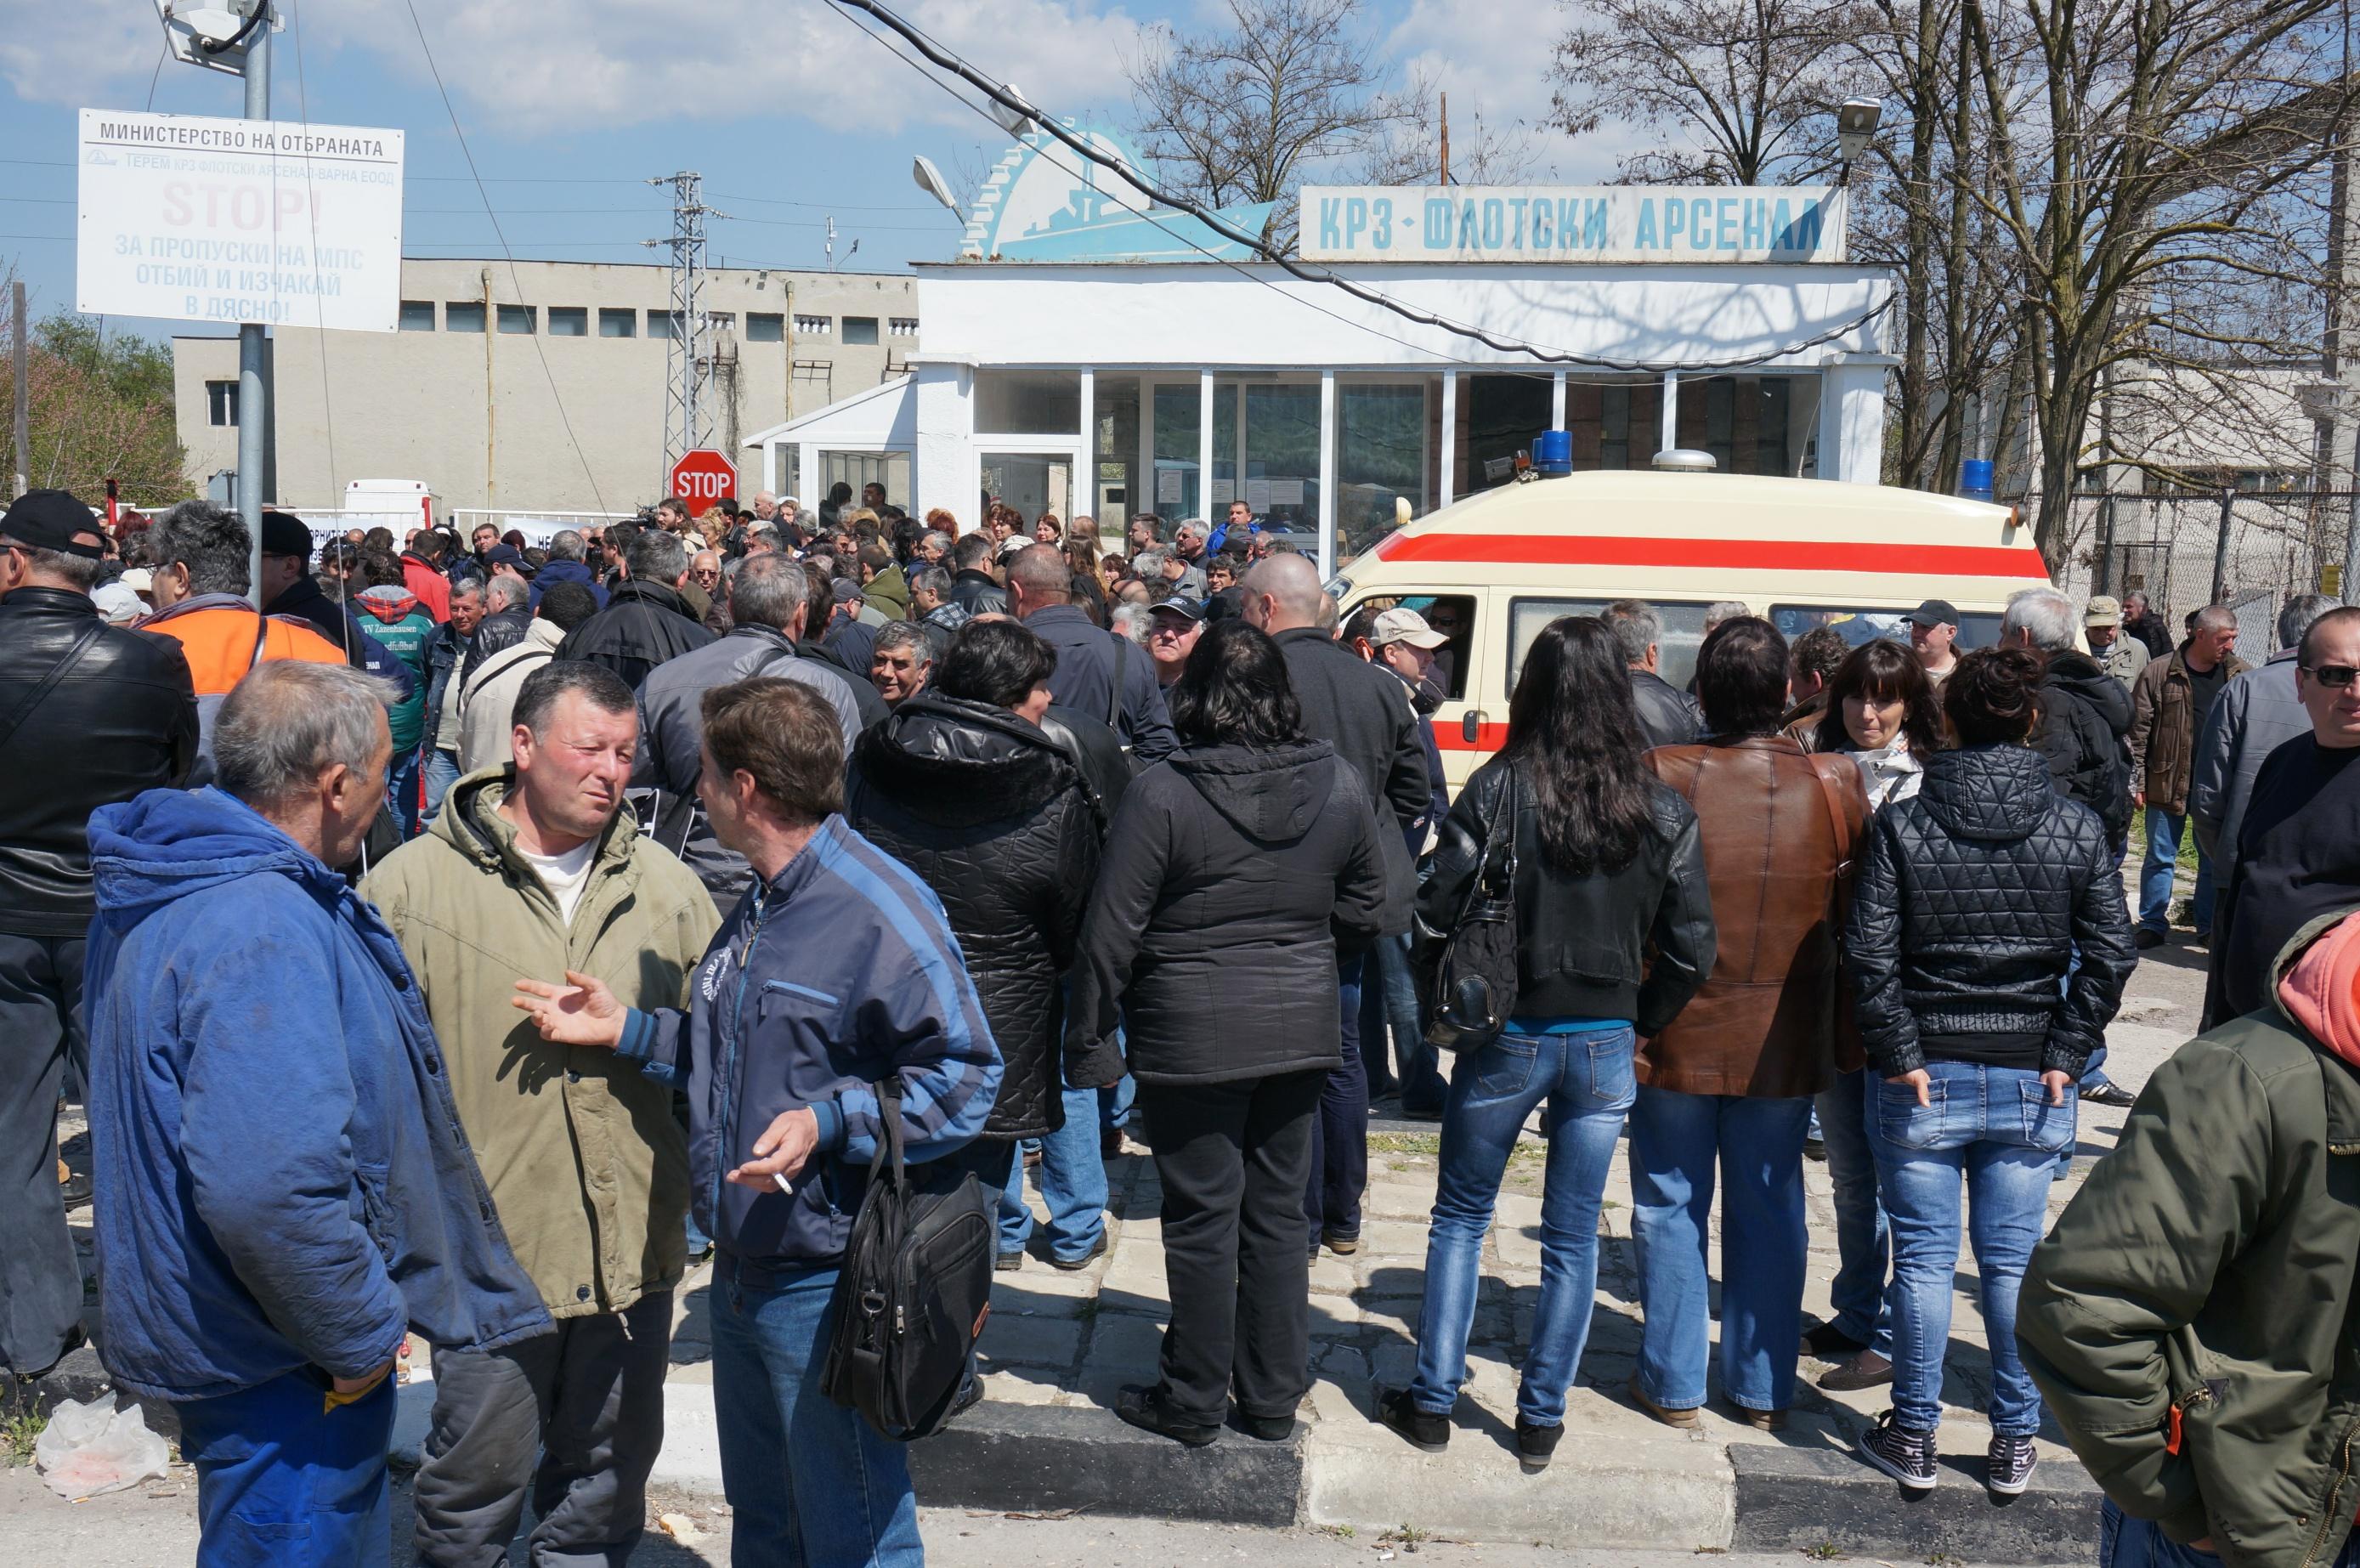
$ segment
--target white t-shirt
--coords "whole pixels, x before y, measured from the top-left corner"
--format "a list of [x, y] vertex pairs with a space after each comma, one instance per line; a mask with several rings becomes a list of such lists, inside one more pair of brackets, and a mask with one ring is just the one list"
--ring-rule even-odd
[[591, 838], [567, 852], [553, 856], [538, 855], [517, 847], [519, 854], [534, 871], [554, 900], [565, 923], [569, 926], [582, 897], [595, 854], [598, 840]]

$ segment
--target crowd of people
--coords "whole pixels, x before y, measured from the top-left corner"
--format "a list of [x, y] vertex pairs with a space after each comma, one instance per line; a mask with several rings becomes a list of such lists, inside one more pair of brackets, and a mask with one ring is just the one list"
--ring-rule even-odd
[[[2347, 762], [2360, 751], [2360, 609], [2289, 598], [2267, 663], [2239, 664], [2234, 615], [2209, 605], [2154, 648], [2149, 606], [2026, 589], [1979, 649], [1939, 598], [1908, 614], [1909, 641], [1781, 632], [1737, 601], [1712, 607], [1688, 690], [1663, 678], [1663, 617], [1635, 599], [1545, 626], [1521, 657], [1503, 746], [1452, 799], [1431, 726], [1463, 626], [1406, 602], [1339, 611], [1311, 563], [1239, 505], [1218, 525], [1134, 516], [1105, 554], [1095, 519], [910, 517], [878, 488], [690, 515], [684, 503], [531, 547], [492, 528], [315, 541], [300, 518], [264, 511], [257, 585], [244, 517], [192, 500], [121, 536], [65, 492], [27, 493], [0, 518], [0, 1146], [19, 1151], [0, 1211], [0, 1359], [18, 1381], [48, 1370], [84, 1332], [55, 1126], [61, 1092], [90, 1108], [103, 1356], [123, 1387], [177, 1406], [209, 1552], [235, 1562], [363, 1562], [386, 1535], [393, 1370], [410, 1334], [432, 1346], [435, 1409], [414, 1492], [421, 1563], [497, 1563], [530, 1501], [535, 1559], [620, 1561], [642, 1529], [676, 1292], [709, 1252], [715, 1409], [740, 1563], [921, 1561], [906, 1449], [818, 1391], [833, 1289], [881, 1139], [998, 1193], [997, 1267], [1083, 1269], [1108, 1249], [1106, 1160], [1136, 1141], [1156, 1163], [1171, 1310], [1155, 1381], [1120, 1393], [1118, 1416], [1185, 1445], [1287, 1439], [1310, 1385], [1308, 1266], [1360, 1248], [1371, 1103], [1440, 1123], [1415, 1374], [1371, 1413], [1423, 1451], [1452, 1440], [1487, 1234], [1513, 1150], [1536, 1113], [1546, 1142], [1539, 1297], [1523, 1362], [1513, 1446], [1528, 1472], [1552, 1462], [1595, 1307], [1598, 1216], [1625, 1135], [1644, 1331], [1631, 1405], [1684, 1429], [1717, 1392], [1737, 1420], [1779, 1430], [1808, 1361], [1828, 1389], [1893, 1388], [1861, 1454], [1911, 1491], [1933, 1487], [1953, 1273], [1971, 1245], [1992, 1356], [1986, 1486], [2024, 1491], [2048, 1409], [2108, 1490], [2107, 1551], [2123, 1567], [2180, 1549], [2294, 1568], [2341, 1541], [2360, 1205], [2331, 1157], [2360, 1141], [2360, 864]], [[2172, 869], [2191, 827], [2200, 867], [2190, 922], [2211, 952], [2206, 1034], [2133, 1098], [2103, 1074], [2103, 1037], [2140, 951], [2170, 940]], [[1513, 998], [1480, 1027], [1435, 1028], [1434, 977], [1479, 904], [1513, 930]], [[1805, 1158], [1828, 1162], [1841, 1262], [1827, 1321], [1805, 1321]], [[2042, 1242], [2083, 1101], [2133, 1108], [2122, 1144]], [[2142, 810], [2145, 859], [2134, 913], [2123, 868]]]

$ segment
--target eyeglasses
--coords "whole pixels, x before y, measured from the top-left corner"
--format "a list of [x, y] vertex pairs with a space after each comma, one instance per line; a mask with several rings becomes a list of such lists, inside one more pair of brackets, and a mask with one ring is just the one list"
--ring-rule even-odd
[[2328, 664], [2317, 666], [2304, 665], [2299, 666], [2322, 685], [2331, 689], [2343, 689], [2350, 687], [2360, 678], [2360, 669], [2351, 665]]

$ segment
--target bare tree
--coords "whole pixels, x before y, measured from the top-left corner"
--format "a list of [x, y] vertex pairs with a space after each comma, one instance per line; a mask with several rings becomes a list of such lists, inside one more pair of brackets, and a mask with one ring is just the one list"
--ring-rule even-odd
[[1292, 244], [1295, 190], [1306, 173], [1366, 154], [1414, 112], [1414, 103], [1384, 86], [1391, 71], [1364, 28], [1360, 0], [1227, 0], [1228, 27], [1202, 33], [1182, 34], [1164, 25], [1151, 30], [1142, 57], [1125, 61], [1142, 147], [1182, 193], [1215, 206], [1258, 202], [1278, 203], [1264, 234], [1274, 244]]
[[[1478, 102], [1463, 102], [1451, 132], [1450, 183], [1470, 185], [1513, 184], [1529, 180], [1541, 162], [1541, 152], [1532, 128], [1522, 120], [1501, 121], [1485, 117]], [[1441, 94], [1415, 79], [1404, 93], [1412, 111], [1386, 128], [1360, 166], [1358, 180], [1370, 185], [1428, 185], [1440, 183]]]
[[1843, 8], [1833, 0], [1589, 0], [1583, 17], [1558, 42], [1551, 73], [1557, 83], [1551, 123], [1570, 137], [1591, 137], [1612, 123], [1664, 136], [1667, 143], [1622, 159], [1622, 175], [1630, 181], [1754, 185], [1819, 175], [1832, 166], [1824, 123], [1831, 58], [1843, 40]]

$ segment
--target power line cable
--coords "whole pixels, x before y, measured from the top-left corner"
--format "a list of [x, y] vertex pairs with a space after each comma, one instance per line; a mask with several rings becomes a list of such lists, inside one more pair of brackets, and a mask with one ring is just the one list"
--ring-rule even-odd
[[1040, 108], [989, 78], [878, 0], [835, 0], [836, 5], [865, 11], [913, 47], [938, 70], [949, 71], [1006, 110], [1023, 118], [1083, 158], [1118, 174], [1152, 200], [1199, 221], [1225, 238], [1245, 247], [1301, 280], [1326, 284], [1413, 323], [1474, 341], [1499, 353], [1524, 356], [1545, 363], [1579, 364], [1607, 369], [1659, 374], [1743, 368], [1796, 355], [1862, 328], [1893, 309], [1898, 293], [1816, 334], [1754, 356], [1705, 361], [1624, 360], [1557, 349], [1497, 334], [1489, 330], [1422, 311], [1350, 279], [1287, 256], [1191, 200], [1159, 189], [1136, 170], [1089, 145]]
[[[462, 153], [485, 209], [502, 247], [520, 304], [527, 303], [514, 258], [475, 163], [453, 105], [440, 73], [412, 0], [403, 0]], [[537, 356], [542, 367], [569, 444], [573, 446], [600, 511], [607, 511], [600, 487], [574, 433], [538, 332], [530, 334]], [[496, 323], [486, 322], [487, 331]]]

